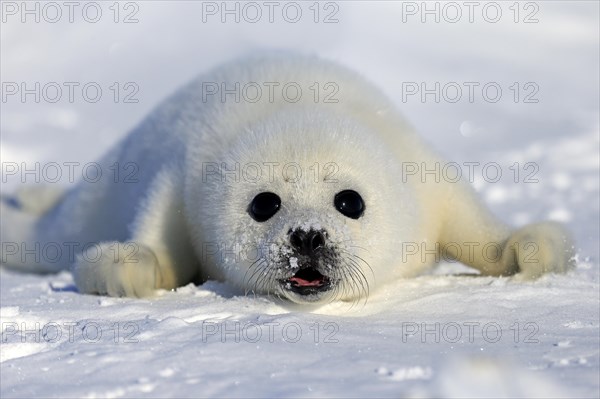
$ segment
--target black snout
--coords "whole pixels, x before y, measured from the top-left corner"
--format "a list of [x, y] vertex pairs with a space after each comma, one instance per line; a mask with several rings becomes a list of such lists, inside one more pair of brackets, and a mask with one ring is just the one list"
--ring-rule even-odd
[[311, 255], [315, 254], [318, 250], [324, 247], [325, 243], [325, 235], [320, 231], [311, 230], [307, 232], [300, 230], [295, 230], [290, 233], [290, 242], [293, 247], [301, 254], [306, 255]]

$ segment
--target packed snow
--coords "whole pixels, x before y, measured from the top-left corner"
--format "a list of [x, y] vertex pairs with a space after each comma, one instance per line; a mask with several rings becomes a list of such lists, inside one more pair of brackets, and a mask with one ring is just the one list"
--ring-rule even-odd
[[[1, 118], [2, 194], [14, 192], [23, 176], [4, 173], [7, 163], [89, 162], [95, 160], [166, 96], [195, 75], [232, 57], [266, 49], [281, 48], [314, 53], [339, 61], [363, 73], [391, 97], [413, 125], [447, 158], [460, 164], [479, 162], [470, 181], [497, 215], [515, 226], [546, 219], [564, 222], [573, 233], [578, 250], [577, 269], [565, 275], [548, 275], [534, 281], [474, 276], [465, 266], [445, 261], [428, 275], [391, 282], [369, 296], [367, 303], [332, 303], [316, 308], [295, 306], [264, 296], [246, 296], [224, 283], [209, 282], [201, 286], [190, 285], [146, 299], [96, 297], [78, 294], [69, 273], [39, 276], [0, 269], [0, 396], [7, 397], [600, 397], [599, 177], [599, 3], [586, 1], [518, 2], [497, 2], [503, 17], [494, 24], [480, 14], [487, 2], [480, 2], [470, 23], [464, 2], [454, 2], [463, 13], [459, 21], [447, 3], [427, 2], [441, 11], [439, 22], [431, 15], [422, 23], [421, 2], [318, 2], [318, 24], [313, 2], [299, 2], [304, 17], [293, 24], [279, 14], [288, 2], [281, 2], [270, 23], [262, 2], [263, 19], [253, 23], [251, 9], [236, 23], [233, 15], [221, 23], [220, 2], [148, 1], [98, 3], [103, 15], [95, 24], [85, 20], [78, 5], [70, 23], [62, 2], [62, 20], [50, 22], [56, 15], [49, 7], [37, 22], [18, 7], [43, 3], [3, 1], [1, 5]], [[9, 94], [8, 82], [19, 83], [95, 82], [105, 91], [101, 101], [86, 102], [78, 90], [72, 103], [65, 95], [57, 103]], [[463, 98], [453, 103], [453, 83], [437, 103], [433, 95], [409, 94], [424, 82], [428, 89], [454, 82], [463, 89]], [[480, 87], [493, 81], [504, 93], [496, 103], [483, 96]], [[503, 175], [493, 183], [482, 167], [495, 161]], [[121, 100], [137, 86], [136, 103], [114, 102], [116, 81]], [[472, 102], [468, 97], [468, 82], [478, 82]]]

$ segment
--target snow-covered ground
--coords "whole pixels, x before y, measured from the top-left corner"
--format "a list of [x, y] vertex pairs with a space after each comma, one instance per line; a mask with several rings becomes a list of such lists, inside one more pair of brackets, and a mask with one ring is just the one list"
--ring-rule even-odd
[[[268, 9], [261, 1], [262, 20], [249, 22], [257, 14], [239, 2], [240, 23], [227, 13], [221, 23], [220, 2], [157, 1], [115, 2], [79, 3], [69, 23], [69, 10], [60, 1], [62, 20], [50, 22], [57, 14], [40, 2], [25, 2], [30, 9], [40, 8], [40, 23], [21, 9], [23, 2], [2, 1], [0, 30], [2, 192], [17, 188], [23, 175], [6, 173], [5, 165], [94, 161], [165, 96], [198, 73], [235, 56], [264, 49], [283, 48], [320, 54], [360, 70], [393, 98], [410, 121], [444, 156], [459, 163], [480, 162], [472, 183], [498, 215], [516, 226], [546, 218], [567, 223], [578, 244], [578, 268], [571, 274], [545, 277], [533, 282], [449, 274], [468, 270], [460, 265], [444, 263], [430, 275], [390, 283], [360, 304], [334, 303], [315, 309], [295, 307], [264, 297], [243, 297], [225, 284], [211, 282], [199, 287], [191, 285], [148, 299], [121, 299], [78, 295], [68, 272], [41, 277], [0, 270], [0, 381], [2, 397], [408, 397], [596, 397], [600, 396], [599, 175], [599, 3], [588, 1], [478, 2], [470, 23], [467, 4], [427, 2], [428, 9], [440, 8], [439, 24], [430, 13], [421, 21], [422, 2], [309, 2], [278, 2], [270, 24]], [[33, 95], [7, 94], [24, 82], [30, 88], [56, 81], [65, 91], [57, 103], [47, 101], [55, 92], [45, 92], [37, 103]], [[86, 100], [79, 89], [89, 82], [101, 86], [104, 95], [95, 103]], [[485, 181], [481, 167], [495, 161], [504, 174], [498, 182]], [[416, 87], [432, 88], [440, 82], [440, 101], [409, 94]], [[503, 90], [496, 103], [480, 90], [488, 83]], [[78, 83], [71, 103], [65, 81]], [[98, 6], [103, 12], [97, 23], [87, 22], [82, 13], [91, 21]], [[453, 103], [455, 86], [463, 88], [463, 98]], [[297, 6], [303, 13], [297, 24], [285, 21], [294, 17]], [[123, 102], [134, 86], [136, 103]], [[497, 8], [503, 12], [499, 21], [491, 24]], [[469, 102], [468, 82], [477, 84]], [[463, 18], [452, 24], [457, 6]], [[322, 23], [328, 15], [337, 23]], [[118, 102], [112, 84], [119, 86]], [[126, 16], [138, 22], [122, 23]]]

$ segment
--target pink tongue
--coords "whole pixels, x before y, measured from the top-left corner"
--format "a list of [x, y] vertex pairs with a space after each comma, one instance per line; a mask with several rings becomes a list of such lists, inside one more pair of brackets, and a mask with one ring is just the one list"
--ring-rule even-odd
[[294, 283], [295, 283], [299, 286], [305, 287], [316, 286], [320, 286], [321, 284], [321, 280], [319, 279], [311, 281], [308, 281], [298, 277], [291, 277], [289, 280]]

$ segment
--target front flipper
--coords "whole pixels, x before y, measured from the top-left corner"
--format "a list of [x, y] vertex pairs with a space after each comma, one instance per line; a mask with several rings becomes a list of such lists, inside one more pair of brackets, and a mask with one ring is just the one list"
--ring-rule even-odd
[[162, 278], [156, 256], [149, 247], [132, 242], [127, 243], [113, 242], [106, 242], [95, 246], [78, 256], [72, 268], [74, 279], [80, 293], [106, 295], [117, 297], [144, 297], [153, 295], [154, 290], [162, 286]]
[[519, 279], [531, 279], [540, 277], [543, 273], [563, 273], [574, 267], [574, 246], [566, 230], [559, 223], [545, 222], [529, 225], [512, 232], [494, 217], [470, 188], [465, 185], [450, 186], [448, 197], [450, 205], [446, 209], [444, 226], [439, 243], [446, 249], [445, 253], [467, 265], [480, 271], [482, 275], [497, 276], [515, 275]]
[[543, 222], [526, 226], [513, 232], [508, 239], [503, 250], [502, 261], [508, 269], [516, 271], [518, 279], [535, 279], [546, 273], [563, 273], [575, 267], [574, 247], [568, 233], [560, 224], [552, 222]]

